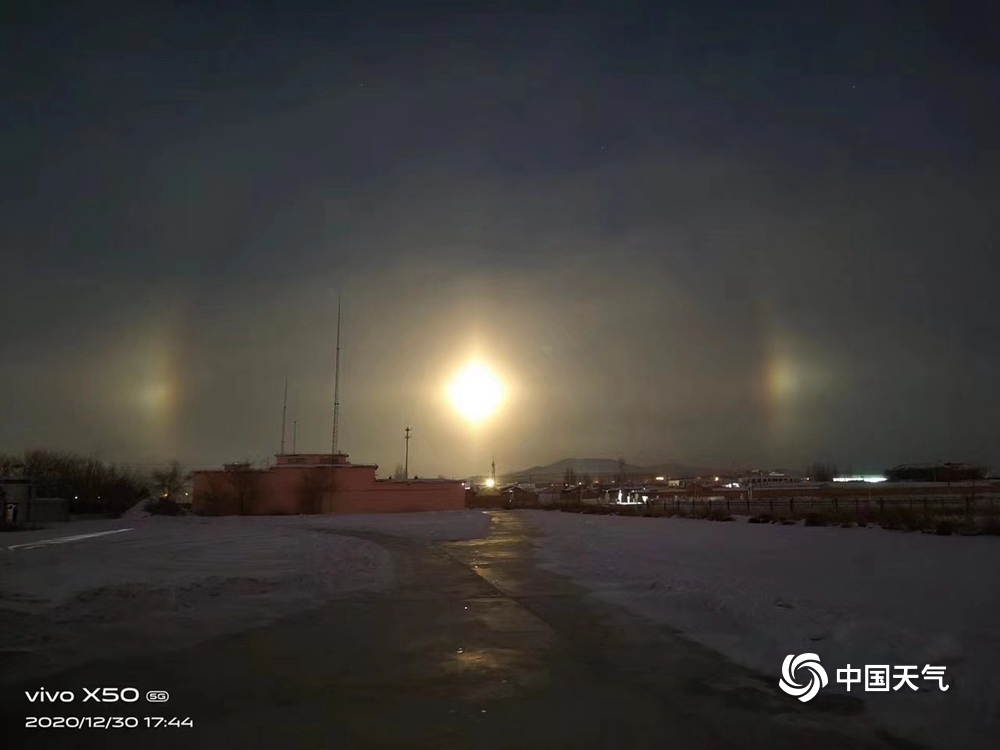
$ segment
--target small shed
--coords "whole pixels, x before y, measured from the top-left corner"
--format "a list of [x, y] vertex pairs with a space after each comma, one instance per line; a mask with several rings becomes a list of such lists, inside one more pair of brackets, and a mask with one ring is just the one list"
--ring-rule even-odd
[[538, 494], [538, 500], [540, 505], [556, 505], [561, 503], [563, 495], [562, 488], [554, 488], [550, 487], [542, 490]]
[[0, 477], [0, 518], [5, 523], [43, 523], [69, 520], [68, 501], [61, 498], [40, 498], [35, 496], [35, 487], [29, 477]]

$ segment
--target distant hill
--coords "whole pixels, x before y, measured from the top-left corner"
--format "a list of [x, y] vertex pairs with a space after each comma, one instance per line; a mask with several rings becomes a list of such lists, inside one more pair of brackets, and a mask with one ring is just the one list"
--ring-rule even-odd
[[688, 464], [683, 464], [675, 462], [667, 462], [642, 467], [645, 473], [652, 474], [657, 476], [661, 475], [667, 477], [683, 477], [704, 476], [722, 473], [727, 473], [722, 471], [717, 467], [696, 466]]
[[[588, 475], [595, 478], [602, 477], [613, 477], [618, 475], [620, 468], [617, 459], [597, 458], [568, 458], [543, 466], [535, 466], [518, 471], [500, 474], [500, 478], [507, 482], [517, 481], [524, 482], [532, 481], [538, 483], [563, 481], [567, 468], [572, 469], [578, 477]], [[675, 463], [665, 463], [644, 467], [625, 463], [624, 470], [627, 476], [655, 474], [666, 476], [690, 476], [698, 473], [698, 469]]]

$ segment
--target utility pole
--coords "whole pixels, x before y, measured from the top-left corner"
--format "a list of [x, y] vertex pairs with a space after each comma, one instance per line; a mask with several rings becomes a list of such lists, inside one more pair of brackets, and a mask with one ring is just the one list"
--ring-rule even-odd
[[404, 469], [404, 479], [408, 479], [408, 448], [409, 442], [411, 435], [411, 429], [408, 425], [405, 429], [405, 446]]
[[491, 477], [494, 488], [496, 485], [496, 475], [495, 456], [491, 462]]
[[297, 441], [297, 430], [298, 420], [294, 420], [293, 425], [293, 455], [297, 455], [297, 449], [296, 445]]
[[338, 452], [339, 407], [339, 368], [340, 348], [341, 326], [341, 300], [338, 295], [337, 337], [336, 342], [335, 369], [334, 403], [333, 414], [332, 447], [332, 452], [335, 456]]
[[280, 454], [284, 456], [285, 450], [286, 418], [287, 404], [287, 400], [288, 380], [286, 376], [284, 390], [284, 394], [282, 416], [281, 445], [280, 443]]

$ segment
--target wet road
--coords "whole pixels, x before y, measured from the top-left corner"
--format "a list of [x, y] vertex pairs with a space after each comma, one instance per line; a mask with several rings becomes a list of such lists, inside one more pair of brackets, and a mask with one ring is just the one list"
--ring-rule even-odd
[[[530, 560], [531, 530], [514, 514], [499, 512], [488, 539], [432, 545], [367, 534], [354, 534], [383, 544], [394, 556], [399, 584], [390, 592], [342, 599], [260, 629], [209, 641], [186, 651], [94, 663], [2, 693], [3, 747], [56, 747], [313, 748], [753, 748], [891, 748], [905, 745], [870, 728], [859, 701], [822, 696], [805, 706], [780, 693], [773, 683], [663, 629], [596, 604], [568, 580], [535, 568]], [[195, 728], [24, 730], [25, 690], [43, 687], [49, 690], [104, 686], [168, 689], [172, 699], [158, 711], [143, 702], [114, 710], [91, 711], [78, 704], [32, 708], [34, 714], [52, 716], [113, 715], [191, 717]]]

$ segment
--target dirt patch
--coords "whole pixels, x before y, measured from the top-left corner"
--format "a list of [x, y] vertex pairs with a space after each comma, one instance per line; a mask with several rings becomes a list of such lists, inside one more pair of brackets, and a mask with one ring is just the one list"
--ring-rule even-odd
[[147, 615], [154, 611], [197, 608], [212, 600], [225, 596], [251, 596], [269, 594], [278, 586], [273, 582], [241, 577], [223, 578], [214, 577], [185, 586], [172, 588], [149, 588], [139, 584], [129, 584], [86, 591], [53, 611], [55, 622], [113, 622]]

